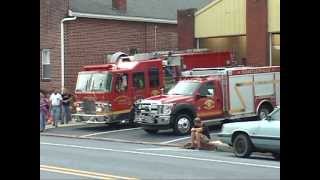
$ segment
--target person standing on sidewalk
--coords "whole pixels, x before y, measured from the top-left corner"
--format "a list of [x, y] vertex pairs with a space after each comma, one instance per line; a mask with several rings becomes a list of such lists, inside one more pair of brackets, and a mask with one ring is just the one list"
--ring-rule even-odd
[[71, 99], [72, 101], [72, 96], [66, 88], [63, 89], [62, 100], [63, 98], [62, 103], [62, 122], [60, 123], [64, 124], [62, 123], [69, 124], [67, 123], [71, 121], [70, 105]]
[[47, 118], [49, 111], [49, 104], [48, 100], [42, 92], [40, 92], [40, 132], [43, 132], [45, 130], [45, 126], [46, 124]]
[[56, 128], [58, 125], [58, 121], [61, 120], [61, 112], [62, 98], [61, 94], [57, 91], [59, 90], [54, 90], [54, 94], [53, 92], [50, 97], [51, 112], [53, 120], [53, 124]]

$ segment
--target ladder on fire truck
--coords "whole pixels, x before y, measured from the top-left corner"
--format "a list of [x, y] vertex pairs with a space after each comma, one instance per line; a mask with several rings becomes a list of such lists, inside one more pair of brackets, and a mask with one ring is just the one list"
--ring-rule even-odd
[[111, 63], [115, 63], [119, 61], [136, 61], [149, 59], [153, 59], [162, 57], [175, 56], [183, 54], [199, 53], [208, 52], [209, 50], [205, 48], [201, 49], [191, 49], [175, 51], [156, 51], [148, 53], [138, 53], [131, 56], [126, 54], [122, 52], [117, 52], [112, 55], [109, 62]]
[[182, 72], [182, 76], [185, 77], [201, 77], [213, 75], [223, 75], [227, 73], [228, 69], [231, 69], [229, 68], [194, 68], [194, 69], [187, 71]]

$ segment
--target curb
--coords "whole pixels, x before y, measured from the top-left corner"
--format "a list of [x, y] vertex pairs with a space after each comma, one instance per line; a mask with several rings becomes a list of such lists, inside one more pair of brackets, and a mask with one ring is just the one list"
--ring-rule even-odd
[[[162, 146], [171, 147], [181, 147], [182, 149], [182, 145], [170, 144], [166, 144], [147, 142], [138, 141], [134, 141], [115, 139], [108, 138], [94, 137], [83, 137], [72, 135], [67, 135], [51, 133], [43, 133], [39, 135], [41, 136], [45, 136], [60, 137], [69, 138], [80, 139], [84, 139], [102, 141], [118, 142], [125, 143], [139, 144], [152, 145]], [[213, 141], [211, 142], [217, 146], [217, 149], [214, 151], [223, 152], [232, 152], [232, 148], [228, 145], [223, 143], [220, 141]]]
[[[85, 123], [77, 122], [73, 122], [75, 123], [62, 124], [58, 124], [58, 127], [69, 127], [81, 125], [85, 125]], [[54, 126], [50, 124], [51, 125], [46, 125], [46, 129], [50, 129], [54, 128]]]
[[126, 143], [139, 144], [154, 145], [165, 146], [176, 147], [180, 147], [182, 146], [171, 144], [164, 144], [148, 142], [136, 141], [123, 140], [117, 139], [106, 138], [94, 137], [83, 137], [71, 135], [64, 135], [52, 133], [44, 133], [40, 135], [43, 136], [61, 137], [67, 138], [82, 139], [94, 140], [103, 141], [117, 142]]

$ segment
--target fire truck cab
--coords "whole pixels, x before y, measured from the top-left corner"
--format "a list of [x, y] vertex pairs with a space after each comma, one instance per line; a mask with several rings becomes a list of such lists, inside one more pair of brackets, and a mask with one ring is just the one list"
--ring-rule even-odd
[[75, 103], [76, 107], [76, 113], [72, 115], [78, 120], [87, 122], [88, 123], [102, 123], [125, 122], [133, 122], [134, 115], [133, 104], [137, 99], [141, 99], [160, 94], [160, 90], [164, 87], [162, 59], [152, 59], [137, 61], [132, 61], [128, 58], [124, 58], [118, 57], [118, 61], [114, 64], [92, 65], [84, 66], [84, 71], [79, 72], [75, 91], [76, 101]]

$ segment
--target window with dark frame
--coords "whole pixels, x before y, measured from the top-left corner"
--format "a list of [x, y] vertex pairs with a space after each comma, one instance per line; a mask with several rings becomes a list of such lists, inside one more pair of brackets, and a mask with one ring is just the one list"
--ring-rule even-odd
[[149, 79], [150, 77], [149, 83], [151, 88], [159, 87], [160, 83], [159, 76], [159, 72], [158, 68], [150, 68], [149, 71]]
[[45, 80], [50, 80], [51, 78], [51, 72], [50, 55], [50, 49], [42, 49], [41, 53], [42, 59], [42, 79]]
[[138, 73], [134, 73], [133, 76], [133, 86], [139, 89], [144, 89], [145, 87], [144, 72], [136, 72]]
[[116, 88], [117, 92], [126, 92], [128, 88], [128, 75], [127, 73], [123, 73], [123, 74], [120, 75], [120, 74], [115, 78], [117, 78], [116, 81]]
[[209, 82], [201, 86], [199, 90], [201, 95], [206, 96], [214, 96], [214, 86], [213, 82]]

